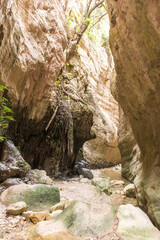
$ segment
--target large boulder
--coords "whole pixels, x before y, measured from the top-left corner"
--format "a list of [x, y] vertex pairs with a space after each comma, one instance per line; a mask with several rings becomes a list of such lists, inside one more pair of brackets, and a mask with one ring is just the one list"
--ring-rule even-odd
[[8, 206], [10, 204], [15, 203], [21, 201], [25, 202], [28, 206], [28, 209], [31, 210], [40, 210], [47, 209], [60, 201], [60, 196], [59, 189], [55, 187], [41, 184], [33, 185], [22, 184], [18, 185], [12, 186], [7, 189], [1, 194], [1, 198], [0, 198], [3, 203]]
[[32, 237], [43, 238], [50, 234], [54, 234], [55, 232], [68, 231], [68, 232], [77, 236], [92, 237], [98, 237], [102, 236], [106, 233], [110, 232], [113, 226], [115, 217], [115, 211], [111, 205], [108, 205], [103, 214], [99, 212], [99, 209], [95, 209], [94, 207], [87, 203], [79, 201], [75, 201], [69, 205], [66, 209], [51, 221], [37, 223], [34, 233], [33, 232]]
[[0, 158], [0, 182], [2, 182], [11, 177], [25, 177], [26, 173], [30, 170], [30, 167], [28, 163], [24, 160], [19, 151], [11, 140], [6, 140], [3, 145], [2, 154]]
[[120, 237], [125, 240], [159, 240], [160, 238], [160, 231], [154, 226], [149, 218], [141, 209], [130, 204], [126, 204], [128, 205], [121, 205], [119, 208], [117, 215], [119, 221], [118, 226], [117, 232]]

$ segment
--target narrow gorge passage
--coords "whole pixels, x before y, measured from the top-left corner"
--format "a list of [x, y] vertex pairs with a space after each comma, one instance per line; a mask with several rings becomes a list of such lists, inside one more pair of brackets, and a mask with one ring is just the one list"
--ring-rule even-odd
[[0, 0], [0, 7], [0, 239], [13, 240], [133, 240], [160, 240], [160, 197], [159, 183], [160, 179], [159, 164], [159, 118], [160, 94], [159, 90], [160, 74], [160, 19], [159, 15], [160, 5], [159, 0], [150, 1], [134, 0], [48, 0], [44, 1], [36, 0]]

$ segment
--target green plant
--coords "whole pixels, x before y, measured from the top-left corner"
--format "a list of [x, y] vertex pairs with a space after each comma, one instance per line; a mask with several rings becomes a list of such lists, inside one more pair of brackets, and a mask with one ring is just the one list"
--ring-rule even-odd
[[8, 108], [9, 103], [8, 99], [6, 99], [3, 95], [4, 90], [8, 89], [4, 86], [0, 85], [0, 90], [2, 97], [0, 97], [0, 142], [4, 141], [5, 137], [3, 136], [6, 128], [7, 128], [10, 121], [13, 120], [14, 120], [12, 116], [13, 111], [12, 110], [9, 106]]

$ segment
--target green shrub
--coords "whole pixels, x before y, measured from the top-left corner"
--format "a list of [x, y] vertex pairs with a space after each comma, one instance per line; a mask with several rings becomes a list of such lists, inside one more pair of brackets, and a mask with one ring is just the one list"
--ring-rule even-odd
[[8, 98], [7, 100], [4, 96], [3, 98], [3, 93], [6, 88], [7, 87], [5, 87], [1, 85], [0, 86], [0, 92], [2, 96], [1, 98], [0, 96], [0, 142], [1, 142], [6, 138], [3, 136], [5, 132], [5, 129], [7, 129], [8, 125], [11, 120], [14, 120], [12, 116], [12, 112], [13, 113], [11, 108], [7, 106], [9, 105], [9, 103]]

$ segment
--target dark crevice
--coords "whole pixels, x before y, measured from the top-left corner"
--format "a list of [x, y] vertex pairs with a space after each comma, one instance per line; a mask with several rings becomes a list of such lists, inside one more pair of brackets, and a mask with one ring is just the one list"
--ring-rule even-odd
[[4, 36], [3, 27], [3, 25], [0, 25], [0, 47], [1, 47]]

